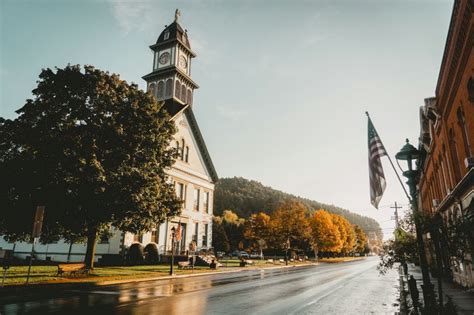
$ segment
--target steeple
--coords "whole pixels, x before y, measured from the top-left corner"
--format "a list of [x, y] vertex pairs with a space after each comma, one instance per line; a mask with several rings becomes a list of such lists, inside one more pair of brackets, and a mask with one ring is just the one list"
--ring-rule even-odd
[[195, 89], [199, 87], [191, 78], [191, 59], [197, 55], [192, 51], [187, 32], [178, 22], [181, 15], [180, 11], [176, 9], [173, 23], [165, 27], [159, 36], [155, 44], [150, 46], [154, 55], [152, 72], [142, 78], [147, 81], [147, 90], [155, 95], [158, 101], [164, 101], [171, 115], [173, 116], [187, 105], [192, 106], [194, 88]]

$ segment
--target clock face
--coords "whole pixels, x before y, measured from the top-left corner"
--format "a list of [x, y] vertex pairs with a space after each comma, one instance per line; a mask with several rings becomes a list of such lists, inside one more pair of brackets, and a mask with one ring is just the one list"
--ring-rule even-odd
[[187, 60], [185, 56], [181, 55], [179, 58], [179, 67], [183, 68], [184, 69], [188, 68], [187, 67]]
[[159, 58], [159, 63], [162, 65], [164, 65], [168, 63], [170, 59], [170, 54], [167, 52], [165, 52], [161, 54]]

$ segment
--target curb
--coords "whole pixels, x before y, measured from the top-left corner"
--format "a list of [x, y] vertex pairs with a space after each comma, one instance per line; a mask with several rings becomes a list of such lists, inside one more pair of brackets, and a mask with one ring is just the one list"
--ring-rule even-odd
[[178, 279], [183, 278], [204, 276], [222, 274], [232, 273], [236, 273], [244, 271], [259, 270], [269, 270], [276, 269], [293, 268], [297, 268], [320, 265], [318, 263], [310, 263], [312, 264], [297, 265], [262, 267], [246, 268], [242, 268], [231, 270], [226, 270], [209, 272], [195, 273], [179, 275], [173, 275], [144, 278], [136, 279], [130, 279], [118, 280], [104, 281], [93, 284], [96, 286], [104, 286], [120, 284], [131, 283], [152, 281], [163, 280]]
[[405, 288], [404, 276], [401, 265], [398, 269], [399, 274], [400, 288], [400, 314], [408, 314], [408, 310], [407, 299]]

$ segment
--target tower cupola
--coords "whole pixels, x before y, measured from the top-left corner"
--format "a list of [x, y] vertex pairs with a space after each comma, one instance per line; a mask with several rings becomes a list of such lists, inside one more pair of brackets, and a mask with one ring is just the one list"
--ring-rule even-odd
[[183, 29], [179, 23], [180, 11], [176, 9], [174, 21], [161, 32], [155, 44], [151, 45], [150, 48], [153, 52], [153, 65], [152, 72], [142, 78], [147, 81], [147, 90], [152, 93], [156, 97], [158, 101], [165, 101], [167, 108], [172, 116], [186, 106], [192, 106], [194, 90], [199, 87], [191, 78], [191, 60], [197, 55], [192, 51], [187, 31]]

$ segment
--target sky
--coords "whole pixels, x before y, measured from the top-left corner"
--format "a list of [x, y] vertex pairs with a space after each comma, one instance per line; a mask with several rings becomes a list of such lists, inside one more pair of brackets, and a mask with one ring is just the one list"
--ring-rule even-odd
[[146, 89], [145, 82], [141, 77], [151, 71], [153, 56], [148, 46], [153, 44], [165, 26], [173, 21], [175, 8], [181, 11], [180, 25], [187, 29], [192, 48], [198, 56], [192, 61], [192, 78], [200, 87], [194, 94], [194, 111], [219, 177], [242, 176], [286, 192], [346, 208], [379, 221], [385, 234], [389, 236], [394, 226], [392, 205], [396, 201], [407, 209], [408, 202], [386, 158], [383, 163], [388, 185], [378, 210], [370, 205], [367, 154], [367, 119], [364, 113], [368, 111], [388, 152], [393, 158], [408, 137], [416, 145], [419, 134], [419, 108], [426, 98], [434, 95], [454, 1], [420, 0], [337, 1], [227, 0], [186, 1], [118, 0], [0, 0], [0, 117], [16, 118], [15, 111], [30, 97], [42, 68], [64, 67], [68, 64], [90, 64], [115, 74]]

